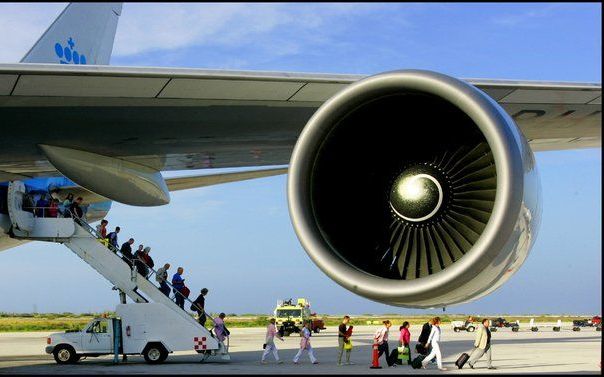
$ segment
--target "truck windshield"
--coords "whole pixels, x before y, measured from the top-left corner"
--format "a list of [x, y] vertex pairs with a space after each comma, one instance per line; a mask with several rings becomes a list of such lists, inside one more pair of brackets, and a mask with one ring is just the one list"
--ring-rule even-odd
[[285, 309], [281, 310], [278, 310], [277, 313], [277, 317], [300, 317], [301, 315], [301, 310], [299, 309]]
[[97, 320], [99, 321], [96, 321], [90, 326], [86, 332], [90, 333], [94, 332], [95, 333], [107, 333], [108, 331], [108, 325], [107, 321], [101, 320]]

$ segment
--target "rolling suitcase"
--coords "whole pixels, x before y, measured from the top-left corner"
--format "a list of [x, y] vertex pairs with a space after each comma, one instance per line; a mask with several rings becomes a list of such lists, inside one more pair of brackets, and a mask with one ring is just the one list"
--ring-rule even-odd
[[466, 353], [462, 353], [458, 359], [456, 360], [455, 365], [459, 368], [457, 369], [462, 369], [465, 364], [469, 359], [469, 355]]
[[385, 355], [387, 356], [387, 365], [390, 366], [397, 363], [398, 355], [398, 348], [393, 348], [395, 349], [392, 349], [389, 355]]
[[422, 366], [422, 361], [424, 360], [425, 356], [423, 355], [417, 355], [419, 356], [415, 357], [411, 363], [412, 368], [415, 369], [420, 369]]

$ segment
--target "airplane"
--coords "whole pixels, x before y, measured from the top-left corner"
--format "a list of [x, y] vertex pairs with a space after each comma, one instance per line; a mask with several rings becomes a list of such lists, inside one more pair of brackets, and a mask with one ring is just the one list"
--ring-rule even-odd
[[[56, 189], [61, 195], [73, 193], [88, 202], [87, 221], [95, 222], [106, 216], [113, 201], [135, 206], [168, 205], [172, 191], [286, 173], [289, 212], [296, 235], [313, 262], [336, 283], [362, 297], [396, 306], [418, 308], [444, 307], [475, 300], [497, 289], [521, 267], [535, 241], [541, 218], [541, 191], [534, 153], [539, 151], [601, 147], [601, 84], [485, 79], [459, 79], [433, 71], [404, 69], [369, 76], [338, 74], [109, 66], [109, 62], [122, 3], [75, 3], [69, 4], [18, 64], [0, 64], [0, 118], [4, 124], [0, 147], [0, 249], [7, 249], [30, 240], [18, 197]], [[162, 172], [176, 170], [236, 167], [249, 171], [164, 179]]]

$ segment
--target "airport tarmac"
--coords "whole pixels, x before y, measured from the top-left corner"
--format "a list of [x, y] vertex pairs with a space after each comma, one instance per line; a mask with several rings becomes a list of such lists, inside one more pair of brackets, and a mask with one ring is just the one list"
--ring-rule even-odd
[[[265, 330], [261, 328], [232, 328], [230, 345], [231, 361], [227, 363], [212, 359], [200, 364], [200, 356], [193, 352], [173, 354], [162, 365], [147, 365], [141, 356], [130, 356], [127, 362], [114, 365], [110, 356], [85, 359], [73, 365], [57, 365], [51, 355], [44, 354], [47, 332], [15, 333], [0, 333], [0, 374], [143, 374], [147, 373], [172, 374], [177, 373], [214, 374], [221, 373], [238, 374], [242, 373], [261, 374], [305, 374], [309, 373], [352, 374], [370, 373], [375, 374], [423, 374], [438, 373], [457, 374], [486, 373], [490, 374], [587, 373], [599, 374], [601, 370], [601, 332], [596, 332], [594, 328], [584, 328], [578, 332], [572, 332], [569, 323], [559, 332], [553, 332], [551, 328], [540, 328], [538, 332], [532, 332], [525, 328], [515, 334], [508, 327], [492, 333], [493, 347], [493, 365], [499, 369], [487, 371], [485, 361], [479, 361], [473, 371], [467, 367], [460, 371], [453, 365], [458, 356], [472, 348], [474, 334], [465, 332], [454, 333], [449, 325], [443, 327], [442, 346], [444, 366], [450, 369], [446, 372], [439, 372], [434, 365], [429, 365], [428, 370], [414, 370], [409, 366], [385, 367], [383, 357], [381, 363], [384, 369], [370, 370], [372, 334], [379, 326], [356, 326], [352, 340], [354, 346], [351, 359], [356, 365], [336, 366], [337, 348], [336, 329], [333, 325], [325, 331], [312, 336], [312, 344], [320, 364], [312, 365], [304, 353], [300, 365], [294, 365], [291, 360], [297, 351], [299, 337], [294, 334], [282, 342], [276, 341], [284, 364], [277, 365], [271, 357], [267, 365], [259, 364]], [[393, 326], [390, 336], [390, 346], [395, 346], [399, 331]], [[412, 326], [412, 339], [416, 339], [420, 330], [420, 326]]]

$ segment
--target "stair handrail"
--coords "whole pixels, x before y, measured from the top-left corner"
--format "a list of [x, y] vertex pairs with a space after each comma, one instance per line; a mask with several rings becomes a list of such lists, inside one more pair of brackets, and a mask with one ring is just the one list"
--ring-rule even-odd
[[[86, 231], [97, 238], [102, 239], [102, 235], [98, 231], [85, 221], [81, 218], [73, 217], [73, 215], [69, 209], [65, 209], [72, 217], [76, 223], [80, 224]], [[174, 288], [172, 284], [165, 279], [166, 284], [171, 288], [175, 295], [178, 294], [183, 297], [185, 301], [189, 302], [191, 305], [199, 308], [196, 304], [178, 290]], [[124, 256], [119, 249], [112, 244], [108, 243], [107, 247], [116, 254], [120, 254], [122, 258], [126, 258], [132, 260], [137, 259], [144, 263], [146, 263], [138, 257], [131, 259]], [[215, 321], [204, 308], [203, 311], [208, 319], [210, 319], [215, 325]], [[145, 264], [152, 272], [152, 273], [157, 275], [157, 271], [151, 267]], [[134, 262], [131, 269], [136, 270]], [[151, 284], [155, 286], [149, 279], [147, 279]]]

